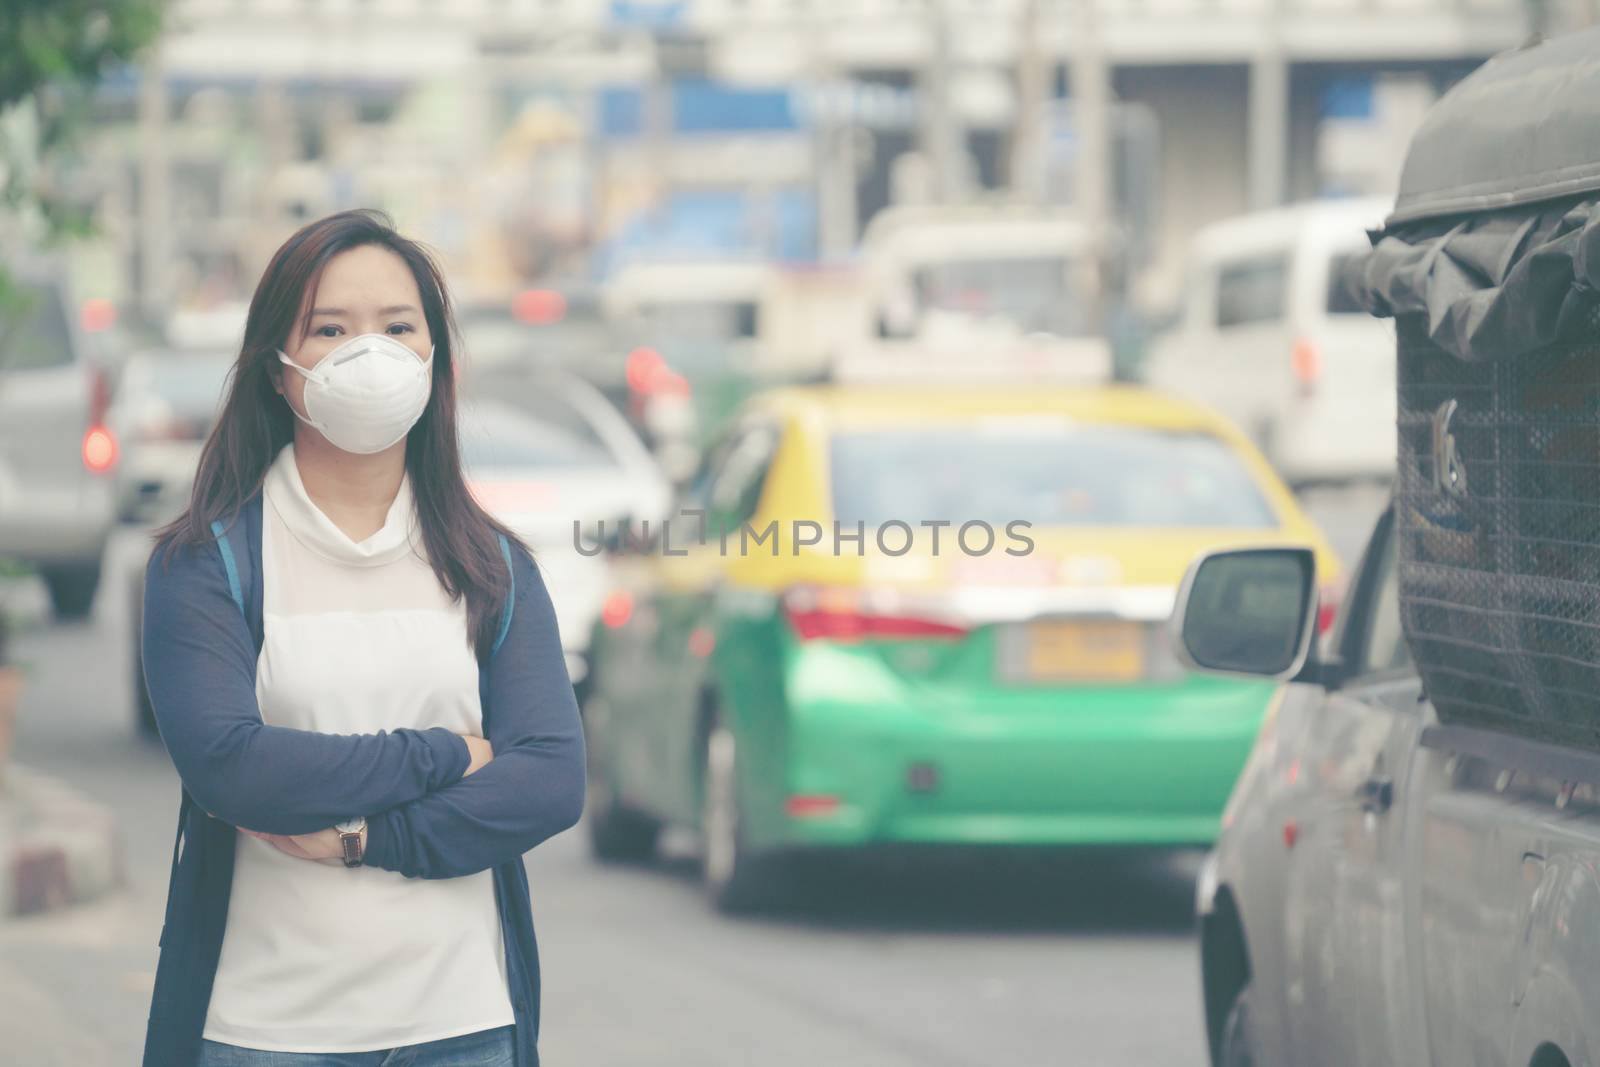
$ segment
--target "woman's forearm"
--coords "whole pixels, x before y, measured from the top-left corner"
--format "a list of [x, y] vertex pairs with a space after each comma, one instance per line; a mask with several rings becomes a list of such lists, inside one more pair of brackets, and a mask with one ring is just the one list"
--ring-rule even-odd
[[442, 878], [466, 876], [516, 859], [550, 837], [575, 825], [581, 815], [585, 787], [581, 735], [554, 740], [549, 745], [497, 754], [492, 762], [473, 775], [424, 798], [369, 816], [365, 863], [413, 877]]
[[465, 741], [446, 729], [400, 730], [370, 734], [332, 735], [263, 724], [253, 688], [257, 653], [247, 627], [228, 590], [220, 559], [209, 560], [203, 547], [185, 550], [168, 568], [153, 559], [147, 574], [142, 651], [146, 679], [160, 732], [186, 788], [203, 809], [231, 824], [265, 832], [291, 834], [311, 832], [362, 812], [379, 811], [410, 802], [460, 780], [471, 758]]

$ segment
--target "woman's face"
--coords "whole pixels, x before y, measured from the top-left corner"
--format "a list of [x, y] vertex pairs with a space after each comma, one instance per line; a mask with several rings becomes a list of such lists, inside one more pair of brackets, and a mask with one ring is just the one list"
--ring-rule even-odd
[[[424, 362], [429, 359], [432, 342], [417, 283], [405, 261], [392, 251], [377, 245], [366, 245], [334, 255], [325, 265], [313, 297], [291, 330], [283, 351], [294, 362], [309, 371], [334, 348], [356, 336], [369, 333], [386, 334], [411, 348]], [[304, 414], [305, 376], [279, 368], [276, 388], [298, 412]]]

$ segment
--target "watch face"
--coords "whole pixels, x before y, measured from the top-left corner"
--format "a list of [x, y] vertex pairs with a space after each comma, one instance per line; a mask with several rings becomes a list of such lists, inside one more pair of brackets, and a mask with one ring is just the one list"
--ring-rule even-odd
[[365, 828], [366, 822], [365, 817], [357, 817], [357, 818], [345, 820], [335, 825], [335, 829], [341, 833], [358, 833]]

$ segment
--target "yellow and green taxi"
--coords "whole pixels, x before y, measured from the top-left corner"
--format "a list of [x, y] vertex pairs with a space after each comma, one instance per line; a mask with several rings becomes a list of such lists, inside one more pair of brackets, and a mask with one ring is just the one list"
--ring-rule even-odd
[[750, 401], [717, 445], [667, 525], [612, 548], [615, 585], [594, 632], [592, 677], [581, 692], [591, 757], [588, 825], [601, 859], [647, 858], [663, 824], [694, 826], [703, 835], [705, 884], [719, 907], [744, 907], [760, 899], [776, 858], [808, 850], [896, 843], [1179, 846], [1209, 844], [1271, 694], [1269, 683], [1189, 674], [1170, 651], [1165, 629], [1184, 570], [1199, 552], [1224, 544], [1300, 543], [1317, 548], [1319, 575], [1336, 576], [1337, 564], [1323, 538], [1247, 439], [1215, 414], [1133, 387], [882, 387], [825, 385], [779, 389]]

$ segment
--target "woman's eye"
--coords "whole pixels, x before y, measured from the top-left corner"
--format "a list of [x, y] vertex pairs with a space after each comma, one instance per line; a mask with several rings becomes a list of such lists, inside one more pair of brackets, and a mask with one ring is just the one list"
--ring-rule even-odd
[[326, 325], [321, 327], [316, 331], [316, 335], [322, 337], [335, 337], [341, 332], [341, 328], [335, 325]]
[[389, 326], [388, 331], [391, 335], [414, 332], [414, 328], [411, 325], [403, 323], [394, 323]]

